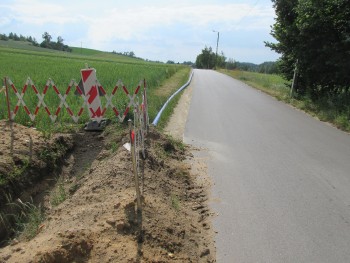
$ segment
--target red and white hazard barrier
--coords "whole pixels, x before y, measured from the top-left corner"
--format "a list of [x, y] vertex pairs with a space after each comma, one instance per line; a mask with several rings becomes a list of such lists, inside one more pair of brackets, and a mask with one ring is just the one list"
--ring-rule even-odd
[[[18, 99], [14, 111], [9, 114], [11, 120], [14, 120], [19, 110], [20, 106], [22, 106], [29, 117], [32, 121], [34, 121], [38, 113], [41, 106], [43, 107], [50, 118], [52, 122], [55, 122], [63, 106], [65, 107], [67, 111], [74, 121], [74, 122], [78, 122], [79, 118], [82, 113], [84, 108], [85, 102], [84, 102], [79, 111], [76, 117], [73, 112], [67, 103], [66, 99], [73, 85], [77, 90], [85, 101], [85, 97], [83, 93], [80, 89], [77, 83], [73, 79], [70, 83], [65, 93], [62, 95], [56, 86], [54, 82], [50, 79], [47, 81], [42, 93], [39, 93], [38, 89], [30, 78], [28, 78], [21, 92], [18, 91], [18, 90], [11, 80], [11, 79], [7, 78], [6, 81], [10, 86]], [[51, 86], [55, 92], [60, 99], [60, 103], [53, 115], [44, 100], [45, 95]], [[29, 85], [32, 88], [38, 99], [38, 102], [35, 109], [33, 113], [29, 109], [26, 104], [23, 98]]]
[[[65, 107], [72, 120], [77, 123], [82, 114], [85, 107], [87, 107], [90, 119], [100, 122], [105, 114], [108, 108], [112, 109], [116, 117], [122, 122], [125, 118], [130, 110], [131, 107], [136, 108], [140, 106], [136, 100], [137, 96], [141, 88], [142, 80], [133, 93], [130, 93], [121, 80], [118, 81], [110, 94], [109, 95], [96, 78], [96, 70], [91, 68], [81, 70], [82, 83], [82, 87], [77, 84], [74, 80], [71, 80], [65, 92], [61, 93], [51, 78], [47, 82], [41, 94], [30, 78], [27, 78], [22, 90], [20, 91], [8, 77], [5, 78], [5, 93], [11, 87], [17, 98], [17, 102], [13, 111], [11, 111], [9, 99], [7, 100], [9, 116], [9, 120], [14, 120], [20, 108], [22, 107], [31, 120], [34, 121], [41, 107], [43, 107], [48, 115], [52, 122], [55, 122], [63, 107]], [[113, 103], [112, 99], [117, 95], [117, 91], [120, 87], [129, 99], [129, 101], [122, 115]], [[80, 95], [83, 101], [81, 106], [76, 115], [72, 111], [67, 102], [67, 98], [71, 91], [74, 87], [77, 95]], [[60, 100], [60, 102], [56, 110], [52, 114], [45, 100], [45, 96], [50, 88], [52, 88]], [[35, 108], [32, 113], [24, 101], [24, 95], [27, 91], [28, 87], [33, 90], [38, 100]], [[141, 107], [143, 107], [142, 111], [144, 115], [143, 119], [147, 119], [148, 124], [146, 85], [145, 79], [143, 82], [143, 90]], [[106, 103], [103, 108], [100, 97], [100, 94], [106, 98]]]
[[102, 119], [102, 110], [101, 101], [99, 96], [98, 85], [96, 75], [96, 70], [91, 68], [87, 69], [85, 69], [81, 70], [82, 81], [86, 97], [86, 104], [89, 111], [89, 115], [91, 120], [95, 120], [99, 123]]
[[131, 95], [128, 91], [124, 85], [123, 86], [123, 90], [128, 97], [129, 98], [129, 102], [127, 107], [126, 110], [125, 110], [122, 118], [121, 121], [123, 121], [129, 111], [131, 106], [134, 106], [132, 107], [137, 108], [138, 105], [135, 102], [136, 95], [137, 95], [140, 89], [142, 81], [141, 80], [135, 91], [133, 95], [131, 97]]
[[[102, 85], [98, 82], [98, 88], [99, 90], [105, 97], [107, 101], [105, 106], [103, 110], [102, 111], [102, 116], [104, 115], [108, 107], [111, 107], [114, 112], [116, 117], [121, 121], [122, 123], [130, 110], [131, 107], [136, 108], [137, 108], [137, 104], [135, 101], [136, 97], [140, 91], [142, 82], [145, 84], [146, 82], [144, 81], [140, 81], [133, 94], [131, 95], [127, 88], [126, 87], [122, 82], [123, 81], [119, 80], [112, 91], [111, 95], [108, 95]], [[112, 98], [116, 93], [119, 87], [121, 87], [123, 91], [127, 96], [129, 98], [129, 102], [123, 114], [121, 115], [116, 107], [112, 102]], [[145, 95], [144, 96], [143, 94], [142, 100], [144, 101]], [[144, 91], [145, 89], [145, 85], [144, 86]], [[145, 94], [145, 90], [144, 93]]]

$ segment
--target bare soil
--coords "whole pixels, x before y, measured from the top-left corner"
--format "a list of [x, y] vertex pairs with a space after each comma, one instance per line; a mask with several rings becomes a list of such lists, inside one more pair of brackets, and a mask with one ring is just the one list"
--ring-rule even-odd
[[[7, 190], [12, 193], [14, 199], [24, 200], [30, 196], [43, 207], [45, 219], [37, 228], [37, 235], [31, 239], [19, 234], [0, 249], [0, 262], [180, 262], [215, 262], [215, 249], [213, 243], [209, 209], [207, 204], [208, 196], [207, 190], [208, 184], [203, 182], [201, 174], [206, 167], [199, 165], [191, 153], [190, 148], [160, 133], [156, 129], [151, 129], [146, 140], [146, 159], [142, 162], [143, 174], [140, 178], [143, 208], [141, 214], [136, 210], [135, 191], [130, 153], [122, 145], [129, 141], [128, 132], [111, 124], [103, 133], [87, 133], [82, 131], [72, 134], [56, 135], [49, 139], [37, 131], [17, 124], [13, 125], [16, 153], [11, 153], [11, 128], [1, 120], [1, 130], [3, 135], [0, 140], [0, 174], [12, 173], [23, 167], [27, 167], [26, 178], [32, 179], [15, 179], [2, 189], [2, 196]], [[57, 193], [58, 187], [63, 187], [67, 196], [65, 201], [55, 206], [52, 201], [52, 193]], [[54, 153], [55, 161], [51, 161], [49, 153]], [[19, 181], [23, 187], [14, 186]], [[61, 183], [55, 185], [55, 177]], [[33, 143], [29, 145], [29, 134]], [[6, 206], [3, 197], [1, 205]], [[46, 157], [46, 149], [51, 149]], [[30, 157], [30, 165], [26, 164]]]
[[169, 120], [164, 130], [165, 133], [170, 135], [179, 140], [183, 141], [183, 137], [189, 109], [192, 96], [192, 85], [189, 85], [186, 89], [181, 92], [183, 92], [174, 111]]

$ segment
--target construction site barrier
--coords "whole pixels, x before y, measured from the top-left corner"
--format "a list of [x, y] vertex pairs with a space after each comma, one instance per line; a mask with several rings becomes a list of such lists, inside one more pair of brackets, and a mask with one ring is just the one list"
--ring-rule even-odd
[[[62, 109], [65, 108], [69, 115], [76, 124], [78, 122], [86, 106], [90, 119], [95, 121], [100, 122], [105, 115], [108, 108], [111, 108], [120, 122], [123, 122], [131, 107], [133, 108], [137, 107], [136, 98], [140, 91], [143, 84], [142, 103], [146, 109], [145, 113], [148, 121], [148, 115], [146, 89], [146, 80], [141, 80], [133, 93], [130, 92], [120, 79], [118, 80], [111, 93], [108, 94], [96, 77], [96, 70], [91, 68], [81, 70], [82, 81], [78, 84], [75, 80], [71, 80], [65, 92], [61, 93], [52, 79], [48, 79], [41, 93], [30, 77], [28, 77], [21, 91], [18, 89], [9, 77], [4, 77], [4, 87], [2, 88], [0, 93], [4, 91], [7, 101], [8, 120], [14, 121], [19, 110], [22, 107], [32, 122], [34, 121], [38, 114], [40, 108], [43, 108], [53, 123], [56, 121]], [[121, 89], [128, 99], [127, 107], [121, 111], [117, 109], [112, 100], [117, 94], [118, 89]], [[67, 97], [71, 95], [74, 88], [75, 90], [75, 95], [79, 95], [82, 99], [82, 104], [75, 115], [67, 101]], [[45, 101], [45, 97], [49, 89], [53, 89], [59, 100], [59, 104], [55, 110], [50, 110], [50, 108]], [[24, 96], [29, 89], [33, 90], [37, 98], [37, 103], [35, 109], [30, 110], [25, 101]], [[11, 109], [10, 100], [10, 90], [14, 91], [17, 101], [13, 109]], [[106, 103], [103, 107], [100, 99], [100, 95], [106, 97]]]

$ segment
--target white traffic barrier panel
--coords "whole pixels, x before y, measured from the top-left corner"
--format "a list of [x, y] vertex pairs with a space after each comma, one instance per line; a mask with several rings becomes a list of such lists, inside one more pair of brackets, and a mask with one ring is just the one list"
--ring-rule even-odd
[[142, 81], [140, 81], [139, 84], [136, 89], [133, 95], [131, 96], [126, 87], [126, 86], [123, 85], [123, 90], [128, 97], [129, 98], [129, 102], [127, 108], [125, 110], [123, 115], [120, 120], [122, 123], [129, 111], [131, 106], [134, 106], [132, 107], [137, 108], [137, 106], [135, 102], [135, 98], [139, 91], [141, 86]]
[[[10, 86], [14, 92], [17, 97], [17, 102], [14, 111], [9, 114], [11, 121], [15, 118], [21, 105], [22, 105], [25, 111], [31, 120], [34, 121], [38, 113], [41, 106], [43, 107], [50, 118], [52, 122], [55, 122], [63, 106], [65, 107], [68, 113], [72, 117], [73, 121], [77, 123], [83, 111], [85, 103], [85, 97], [78, 85], [73, 79], [71, 81], [65, 93], [62, 95], [56, 86], [54, 82], [50, 79], [47, 81], [42, 94], [40, 94], [37, 88], [34, 84], [32, 80], [28, 78], [21, 92], [21, 94], [9, 78], [6, 78], [6, 81]], [[78, 114], [75, 115], [67, 103], [66, 99], [73, 85], [80, 94], [84, 100], [83, 104], [79, 110]], [[45, 95], [51, 86], [55, 92], [58, 96], [60, 100], [60, 103], [53, 115], [44, 100]], [[23, 98], [29, 86], [32, 88], [38, 99], [38, 102], [35, 109], [32, 114], [26, 104]]]
[[112, 100], [117, 90], [120, 85], [123, 85], [121, 81], [122, 80], [118, 80], [117, 84], [115, 86], [112, 91], [111, 95], [107, 95], [106, 91], [105, 90], [99, 82], [98, 81], [98, 85], [99, 89], [106, 99], [107, 101], [105, 106], [103, 110], [102, 111], [102, 115], [104, 115], [108, 107], [111, 107], [116, 117], [118, 117], [120, 121], [121, 119], [119, 112], [115, 105], [113, 104]]
[[[107, 101], [105, 106], [102, 111], [102, 116], [104, 115], [108, 107], [111, 107], [114, 112], [116, 117], [117, 117], [122, 123], [130, 110], [131, 107], [136, 108], [138, 107], [135, 101], [139, 92], [140, 91], [142, 82], [144, 82], [144, 91], [142, 99], [144, 103], [146, 96], [146, 92], [145, 79], [144, 81], [140, 81], [136, 89], [132, 95], [130, 93], [126, 87], [121, 80], [120, 81], [119, 79], [117, 83], [112, 91], [111, 95], [108, 95], [102, 85], [97, 81], [99, 90], [105, 97]], [[127, 96], [129, 98], [129, 102], [127, 106], [127, 107], [122, 115], [120, 113], [116, 107], [112, 102], [112, 99], [116, 93], [119, 87], [121, 87], [123, 91]], [[146, 115], [148, 118], [148, 113]]]
[[[57, 118], [63, 106], [65, 107], [68, 113], [75, 123], [77, 123], [83, 112], [85, 104], [86, 104], [86, 97], [83, 92], [80, 88], [78, 84], [73, 80], [70, 82], [65, 93], [62, 95], [56, 86], [54, 82], [50, 79], [50, 83], [49, 83], [53, 88], [56, 94], [57, 94], [60, 99], [60, 103], [53, 117], [49, 116], [54, 123]], [[72, 110], [69, 106], [66, 101], [66, 99], [71, 90], [71, 89], [74, 86], [78, 94], [83, 98], [83, 102], [79, 110], [77, 115], [74, 115], [73, 111]], [[48, 85], [46, 85], [44, 89], [44, 93], [46, 93]], [[48, 111], [46, 112], [50, 115]]]
[[[61, 93], [54, 82], [50, 78], [47, 82], [41, 94], [38, 89], [30, 78], [27, 79], [23, 87], [22, 91], [19, 91], [9, 77], [5, 77], [4, 82], [5, 86], [2, 90], [5, 94], [9, 94], [9, 88], [13, 90], [16, 96], [17, 100], [14, 110], [11, 112], [11, 108], [9, 96], [6, 96], [7, 100], [8, 115], [10, 120], [14, 120], [21, 106], [33, 122], [42, 107], [48, 115], [52, 122], [56, 121], [63, 107], [65, 108], [74, 122], [78, 122], [86, 106], [91, 120], [100, 123], [108, 108], [111, 108], [120, 122], [123, 122], [131, 108], [138, 109], [139, 112], [142, 112], [143, 134], [147, 132], [149, 120], [148, 113], [146, 86], [146, 80], [140, 81], [134, 92], [129, 92], [125, 85], [119, 79], [118, 81], [110, 94], [109, 95], [96, 78], [96, 70], [91, 68], [81, 70], [82, 82], [82, 86], [75, 81], [71, 80], [65, 92]], [[128, 99], [128, 104], [122, 115], [113, 102], [113, 98], [117, 96], [118, 89], [122, 89]], [[67, 99], [72, 89], [76, 90], [75, 94], [81, 96], [82, 100], [82, 104], [76, 115], [68, 104]], [[28, 85], [32, 88], [38, 100], [35, 108], [32, 113], [24, 101], [24, 95], [28, 89]], [[53, 108], [45, 102], [45, 96], [50, 88], [52, 88], [59, 99], [59, 104], [55, 110], [50, 110], [49, 106]], [[106, 97], [106, 103], [103, 108], [101, 101], [100, 95]], [[142, 100], [141, 105], [135, 101], [141, 98]], [[143, 82], [143, 91], [140, 96], [139, 94]]]
[[9, 114], [11, 120], [13, 120], [15, 117], [21, 105], [22, 105], [25, 111], [32, 121], [35, 117], [34, 115], [34, 118], [23, 99], [23, 97], [27, 89], [30, 79], [28, 78], [23, 88], [21, 94], [10, 79], [7, 79], [7, 83], [11, 86], [17, 97], [18, 98], [14, 111]]
[[90, 69], [82, 69], [81, 72], [82, 80], [86, 98], [86, 103], [89, 113], [90, 119], [96, 121], [100, 123], [103, 117], [102, 112], [102, 108], [101, 101], [99, 95], [98, 85], [96, 75], [96, 70], [92, 68], [88, 68]]

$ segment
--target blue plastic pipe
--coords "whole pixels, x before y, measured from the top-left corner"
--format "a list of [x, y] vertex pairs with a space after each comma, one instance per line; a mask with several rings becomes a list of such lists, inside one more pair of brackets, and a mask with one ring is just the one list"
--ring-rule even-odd
[[189, 80], [173, 94], [171, 95], [165, 103], [160, 110], [152, 123], [152, 125], [157, 126], [158, 123], [160, 118], [163, 111], [166, 107], [172, 98], [175, 96], [189, 85], [192, 79], [194, 72], [193, 74], [193, 70], [190, 75]]

